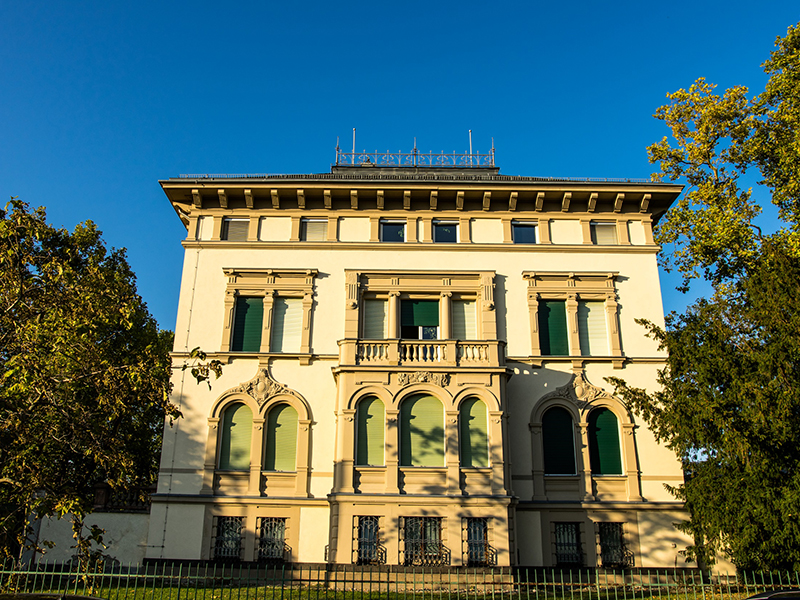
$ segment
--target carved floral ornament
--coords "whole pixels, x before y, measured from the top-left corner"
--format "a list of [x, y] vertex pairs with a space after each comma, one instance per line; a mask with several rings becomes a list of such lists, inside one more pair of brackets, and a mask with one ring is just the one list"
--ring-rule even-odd
[[566, 400], [574, 404], [580, 409], [585, 409], [593, 402], [598, 399], [618, 400], [604, 390], [592, 384], [586, 379], [582, 373], [573, 374], [570, 381], [542, 397], [540, 402], [557, 399], [560, 400]]
[[224, 395], [229, 395], [235, 393], [243, 393], [252, 397], [261, 407], [270, 398], [279, 395], [290, 395], [302, 400], [302, 398], [299, 393], [285, 385], [278, 382], [273, 379], [266, 368], [260, 368], [253, 379], [227, 391]]
[[406, 385], [414, 383], [432, 383], [440, 387], [444, 387], [449, 384], [450, 376], [446, 373], [433, 373], [425, 371], [418, 371], [411, 373], [398, 373], [397, 378], [398, 384], [402, 385]]

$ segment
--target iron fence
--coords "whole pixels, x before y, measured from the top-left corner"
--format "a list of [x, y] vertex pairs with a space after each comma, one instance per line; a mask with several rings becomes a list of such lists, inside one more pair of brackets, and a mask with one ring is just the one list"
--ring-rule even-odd
[[201, 564], [149, 564], [144, 566], [102, 565], [86, 573], [65, 565], [39, 564], [27, 568], [7, 562], [0, 570], [0, 594], [36, 593], [63, 596], [67, 594], [89, 595], [106, 600], [442, 600], [622, 600], [740, 600], [768, 589], [800, 588], [799, 572], [712, 575], [695, 570], [626, 569], [622, 570], [495, 567], [491, 568], [371, 566], [320, 564], [315, 565]]

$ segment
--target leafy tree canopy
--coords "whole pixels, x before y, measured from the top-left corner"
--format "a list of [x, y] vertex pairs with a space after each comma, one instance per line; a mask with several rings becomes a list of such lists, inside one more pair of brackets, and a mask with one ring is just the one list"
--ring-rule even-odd
[[[73, 233], [47, 225], [44, 209], [33, 209], [14, 198], [0, 213], [0, 532], [0, 554], [14, 555], [23, 541], [27, 515], [74, 515], [79, 521], [91, 507], [94, 483], [106, 480], [112, 487], [125, 488], [150, 484], [156, 475], [164, 419], [180, 416], [175, 406], [169, 403], [172, 333], [160, 330], [136, 290], [135, 279], [122, 250], [107, 250], [95, 225], [89, 221], [77, 226]], [[196, 350], [191, 368], [197, 379], [205, 378], [219, 366], [203, 362], [204, 356]]]
[[[658, 109], [655, 116], [669, 126], [673, 136], [649, 147], [650, 161], [660, 163], [662, 176], [687, 182], [685, 194], [659, 223], [655, 238], [675, 250], [663, 262], [682, 273], [684, 291], [694, 277], [705, 277], [713, 286], [713, 295], [690, 306], [684, 314], [668, 316], [665, 331], [648, 322], [641, 322], [669, 353], [666, 368], [659, 373], [660, 390], [652, 394], [612, 377], [618, 392], [681, 459], [687, 476], [684, 484], [670, 490], [685, 501], [691, 517], [679, 526], [694, 537], [695, 544], [686, 550], [689, 558], [710, 564], [722, 552], [741, 569], [800, 568], [800, 417], [800, 26], [792, 26], [763, 66], [770, 78], [764, 92], [750, 99], [748, 88], [734, 87], [717, 96], [714, 86], [699, 78], [691, 87], [668, 95], [670, 103]], [[766, 235], [753, 222], [761, 211], [750, 190], [741, 189], [740, 178], [750, 170], [758, 170], [780, 214], [778, 232]]]

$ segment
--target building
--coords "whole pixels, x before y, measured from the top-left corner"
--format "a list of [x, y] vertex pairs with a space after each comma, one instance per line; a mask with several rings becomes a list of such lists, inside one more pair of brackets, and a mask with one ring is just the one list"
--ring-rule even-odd
[[502, 176], [491, 155], [428, 155], [415, 153], [400, 155], [352, 155], [339, 152], [331, 173], [304, 175], [188, 175], [159, 182], [187, 230], [174, 357], [179, 363], [197, 346], [225, 363], [223, 375], [210, 389], [177, 372], [173, 399], [185, 417], [166, 427], [159, 480], [150, 515], [147, 558], [357, 564], [591, 566], [676, 567], [679, 551], [690, 542], [672, 526], [685, 515], [663, 486], [683, 481], [679, 462], [613, 394], [605, 378], [613, 375], [650, 390], [665, 358], [635, 319], [664, 323], [652, 226], [681, 192], [681, 186], [645, 180], [592, 180]]

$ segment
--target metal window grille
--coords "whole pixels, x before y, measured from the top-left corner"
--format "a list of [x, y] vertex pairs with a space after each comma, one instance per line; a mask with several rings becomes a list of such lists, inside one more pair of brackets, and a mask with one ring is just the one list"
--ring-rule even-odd
[[623, 523], [599, 523], [598, 528], [600, 551], [601, 563], [603, 567], [616, 568], [627, 568], [633, 566], [633, 553], [627, 549], [624, 539]]
[[244, 517], [224, 517], [220, 516], [214, 518], [212, 537], [213, 559], [219, 561], [238, 561], [241, 557], [243, 537], [242, 533]]
[[450, 552], [442, 542], [442, 517], [405, 517], [401, 528], [403, 535], [403, 548], [404, 554], [403, 561], [404, 565], [425, 566], [448, 565], [450, 561]]
[[356, 517], [355, 532], [355, 560], [356, 564], [365, 565], [386, 564], [386, 550], [380, 542], [379, 516], [360, 516]]
[[490, 546], [488, 532], [488, 518], [467, 518], [463, 520], [463, 537], [465, 545], [464, 552], [464, 558], [466, 566], [492, 566], [496, 565], [497, 559], [495, 549]]
[[283, 563], [288, 553], [288, 547], [285, 542], [286, 524], [286, 518], [260, 517], [258, 520], [258, 560], [273, 563]]
[[583, 563], [580, 541], [579, 523], [555, 523], [555, 553], [557, 566], [579, 566]]

